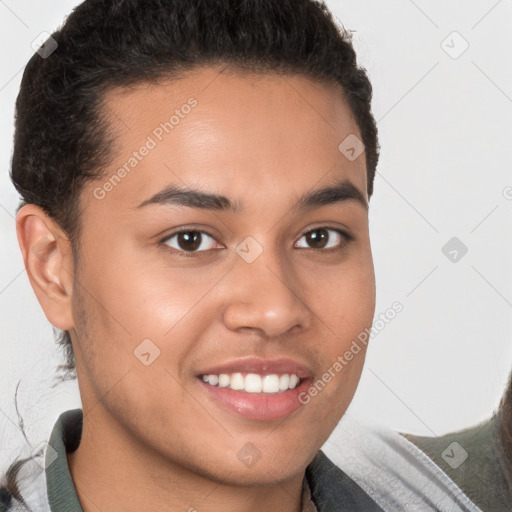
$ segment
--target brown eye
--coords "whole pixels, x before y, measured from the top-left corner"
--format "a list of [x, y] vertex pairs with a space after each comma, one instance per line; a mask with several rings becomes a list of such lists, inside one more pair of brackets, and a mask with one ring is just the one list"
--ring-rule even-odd
[[325, 246], [329, 240], [329, 235], [326, 229], [318, 229], [305, 234], [307, 242], [312, 248], [319, 249], [325, 248]]
[[211, 249], [215, 246], [215, 239], [210, 235], [202, 231], [194, 230], [190, 230], [186, 231], [181, 231], [173, 234], [166, 238], [162, 243], [178, 251], [185, 252], [202, 252]]
[[332, 228], [321, 227], [310, 231], [304, 234], [299, 241], [305, 239], [307, 245], [297, 245], [302, 248], [307, 248], [318, 249], [318, 250], [334, 248], [341, 246], [350, 239], [346, 234], [339, 230]]
[[190, 232], [182, 232], [177, 235], [177, 242], [179, 247], [184, 250], [195, 251], [201, 244], [202, 237], [201, 233], [192, 231]]

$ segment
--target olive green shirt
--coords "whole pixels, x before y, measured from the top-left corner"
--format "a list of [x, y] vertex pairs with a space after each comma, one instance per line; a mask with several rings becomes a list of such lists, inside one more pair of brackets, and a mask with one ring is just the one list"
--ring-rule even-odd
[[453, 433], [438, 437], [425, 437], [405, 434], [405, 437], [416, 445], [438, 465], [461, 489], [469, 498], [485, 512], [512, 512], [512, 494], [504, 474], [507, 470], [499, 440], [500, 436], [497, 430], [497, 419], [494, 415], [492, 418], [473, 427]]

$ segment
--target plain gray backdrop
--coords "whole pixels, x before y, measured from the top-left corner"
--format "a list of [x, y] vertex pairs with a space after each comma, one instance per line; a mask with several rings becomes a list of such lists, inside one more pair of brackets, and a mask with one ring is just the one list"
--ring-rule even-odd
[[[475, 424], [492, 414], [497, 405], [512, 365], [512, 149], [512, 4], [509, 0], [470, 1], [351, 1], [333, 0], [326, 2], [338, 19], [353, 32], [360, 63], [368, 70], [374, 89], [373, 111], [378, 122], [381, 156], [370, 206], [370, 227], [377, 279], [376, 318], [398, 300], [404, 309], [372, 339], [363, 376], [349, 413], [413, 433], [434, 436]], [[2, 118], [0, 198], [1, 261], [0, 270], [1, 360], [0, 387], [0, 470], [27, 445], [18, 427], [13, 394], [19, 381], [18, 403], [32, 449], [48, 437], [59, 412], [81, 406], [76, 381], [52, 387], [56, 367], [62, 360], [48, 323], [29, 284], [16, 239], [14, 214], [19, 199], [8, 177], [12, 147], [14, 103], [24, 67], [34, 51], [30, 45], [44, 32], [52, 33], [79, 1], [63, 0], [47, 2], [0, 0], [1, 56], [0, 95]]]

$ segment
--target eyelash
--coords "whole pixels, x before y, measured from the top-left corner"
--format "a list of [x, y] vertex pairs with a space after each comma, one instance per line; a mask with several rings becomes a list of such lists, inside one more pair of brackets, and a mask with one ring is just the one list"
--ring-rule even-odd
[[[159, 244], [163, 245], [165, 250], [179, 256], [177, 257], [195, 257], [213, 250], [219, 250], [217, 249], [213, 249], [198, 251], [186, 251], [177, 249], [170, 247], [165, 243], [181, 233], [198, 233], [207, 235], [216, 241], [215, 236], [206, 230], [189, 228], [184, 228], [173, 232], [160, 241]], [[337, 233], [344, 239], [337, 246], [325, 249], [308, 248], [311, 250], [324, 253], [334, 253], [342, 251], [348, 244], [354, 240], [354, 237], [345, 231], [340, 229], [329, 226], [319, 226], [302, 233], [299, 240], [309, 233], [320, 230], [333, 231]]]

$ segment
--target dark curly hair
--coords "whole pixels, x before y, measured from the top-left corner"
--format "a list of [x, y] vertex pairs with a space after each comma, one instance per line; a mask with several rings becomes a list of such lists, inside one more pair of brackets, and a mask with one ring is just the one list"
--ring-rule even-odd
[[[102, 112], [102, 99], [111, 88], [175, 77], [188, 70], [204, 65], [227, 65], [239, 71], [303, 75], [316, 81], [339, 84], [358, 125], [364, 146], [367, 166], [368, 197], [372, 195], [379, 150], [376, 124], [371, 110], [372, 88], [365, 70], [357, 64], [350, 33], [336, 23], [324, 3], [312, 0], [87, 0], [71, 13], [61, 28], [51, 35], [58, 47], [51, 53], [53, 40], [46, 44], [48, 56], [43, 50], [32, 55], [24, 72], [17, 101], [11, 180], [22, 197], [21, 206], [28, 203], [38, 205], [61, 226], [71, 242], [74, 257], [77, 262], [80, 237], [80, 194], [85, 181], [99, 179], [110, 162], [114, 137]], [[69, 332], [63, 331], [57, 336], [66, 353], [66, 369], [74, 376], [75, 365]]]

